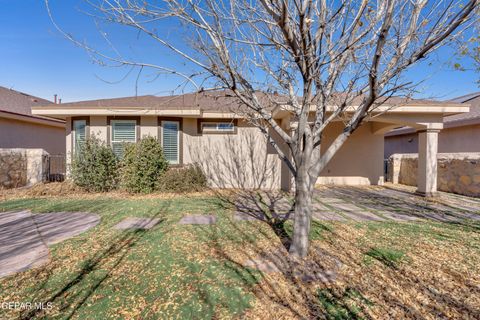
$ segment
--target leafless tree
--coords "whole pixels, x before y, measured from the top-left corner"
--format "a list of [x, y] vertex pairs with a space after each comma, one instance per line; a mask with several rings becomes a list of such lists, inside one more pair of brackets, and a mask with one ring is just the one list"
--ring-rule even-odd
[[464, 71], [472, 71], [478, 74], [476, 82], [480, 87], [480, 7], [477, 7], [475, 16], [472, 28], [456, 39], [453, 43], [454, 48], [458, 54], [454, 56], [457, 59], [453, 59], [453, 65], [454, 69]]
[[[193, 68], [194, 74], [181, 73], [164, 66], [125, 59], [117, 50], [112, 56], [98, 51], [64, 32], [68, 38], [86, 49], [98, 60], [114, 62], [124, 65], [153, 68], [165, 73], [176, 73], [198, 88], [209, 87], [229, 89], [246, 108], [244, 112], [250, 120], [265, 136], [292, 173], [295, 181], [295, 205], [293, 238], [289, 253], [297, 257], [305, 257], [308, 252], [308, 237], [311, 221], [311, 202], [313, 189], [319, 175], [335, 154], [358, 127], [372, 116], [372, 112], [392, 96], [410, 97], [416, 85], [404, 79], [409, 68], [471, 27], [475, 12], [480, 0], [310, 0], [173, 0], [157, 1], [135, 0], [90, 0], [93, 14], [106, 21], [135, 29], [181, 57]], [[329, 124], [340, 119], [345, 127], [330, 146], [321, 150], [325, 130]], [[293, 126], [289, 128], [276, 121], [273, 111], [288, 111]], [[172, 36], [161, 31], [178, 23], [183, 31]]]

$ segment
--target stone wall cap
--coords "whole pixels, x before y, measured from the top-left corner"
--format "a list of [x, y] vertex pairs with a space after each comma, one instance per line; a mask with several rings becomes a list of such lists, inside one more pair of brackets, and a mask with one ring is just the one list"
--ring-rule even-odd
[[14, 153], [33, 152], [41, 152], [49, 154], [44, 149], [38, 148], [0, 148], [0, 153]]
[[401, 154], [399, 153], [395, 153], [390, 156], [389, 159], [395, 159], [412, 158], [417, 158], [418, 156], [418, 154], [416, 153], [405, 153]]
[[[457, 159], [476, 160], [480, 159], [480, 152], [467, 152], [463, 153], [438, 153], [437, 155], [437, 159]], [[400, 160], [401, 159], [407, 159], [418, 158], [418, 153], [405, 153], [401, 154], [397, 153], [396, 154], [392, 154], [389, 158], [390, 159]]]

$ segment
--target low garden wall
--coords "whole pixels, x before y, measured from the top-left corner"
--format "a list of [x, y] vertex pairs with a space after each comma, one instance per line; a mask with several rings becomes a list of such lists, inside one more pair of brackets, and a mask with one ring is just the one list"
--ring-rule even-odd
[[28, 186], [47, 180], [48, 164], [48, 153], [42, 149], [22, 149], [18, 148], [12, 149], [0, 149], [0, 188], [15, 188], [24, 186]]
[[[439, 153], [437, 158], [438, 160], [437, 178], [438, 190], [460, 194], [469, 196], [480, 197], [480, 153]], [[387, 178], [389, 182], [414, 186], [418, 185], [417, 184], [418, 154], [392, 154], [388, 160], [388, 165]]]

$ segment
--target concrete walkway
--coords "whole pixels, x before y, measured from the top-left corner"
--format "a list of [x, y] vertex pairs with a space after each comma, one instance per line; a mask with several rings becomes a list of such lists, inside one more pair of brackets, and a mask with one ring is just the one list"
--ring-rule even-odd
[[30, 269], [30, 268], [44, 264], [48, 261], [49, 253], [48, 246], [80, 234], [97, 225], [100, 220], [100, 216], [89, 213], [74, 212], [70, 213], [66, 212], [55, 213], [33, 214], [28, 211], [22, 211], [20, 212], [10, 212], [0, 213], [0, 278], [14, 273]]
[[[442, 222], [456, 222], [472, 220], [480, 221], [480, 199], [466, 197], [453, 194], [440, 193], [439, 197], [432, 201], [417, 195], [409, 188], [392, 186], [380, 187], [354, 187], [342, 186], [340, 187], [327, 187], [315, 190], [312, 205], [313, 210], [312, 215], [314, 219], [322, 221], [356, 221], [360, 222], [375, 221], [409, 222], [419, 220], [430, 220]], [[266, 211], [270, 217], [281, 217], [289, 213], [289, 219], [293, 218], [292, 205], [293, 201], [290, 195], [266, 192], [245, 192], [238, 196], [236, 205], [237, 209], [233, 218], [238, 221], [264, 220]]]
[[424, 219], [442, 222], [456, 222], [468, 220], [475, 220], [480, 221], [480, 199], [470, 198], [452, 194], [441, 193], [437, 199], [430, 200], [417, 195], [409, 188], [405, 188], [393, 186], [385, 187], [332, 187], [321, 190], [315, 190], [315, 202], [320, 203], [329, 209], [328, 211], [355, 221], [388, 221], [405, 222]]

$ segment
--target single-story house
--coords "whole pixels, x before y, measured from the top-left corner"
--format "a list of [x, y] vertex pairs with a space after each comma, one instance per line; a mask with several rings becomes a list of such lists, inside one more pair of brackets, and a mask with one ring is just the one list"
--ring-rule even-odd
[[[438, 144], [438, 153], [461, 153], [480, 152], [480, 91], [453, 99], [450, 102], [470, 105], [470, 112], [447, 116], [444, 119], [444, 129], [439, 133]], [[385, 157], [386, 159], [395, 153], [418, 153], [418, 136], [415, 131], [411, 128], [406, 127], [393, 130], [385, 135]]]
[[31, 111], [31, 107], [42, 105], [42, 106], [53, 104], [53, 102], [0, 86], [0, 148], [40, 148], [45, 150], [51, 154], [65, 154], [65, 121], [61, 119], [50, 118], [42, 115], [33, 115]]
[[[209, 92], [160, 97], [150, 95], [37, 106], [32, 108], [33, 114], [58, 118], [66, 121], [66, 146], [68, 162], [78, 142], [93, 135], [110, 145], [120, 155], [123, 142], [134, 142], [145, 136], [152, 136], [158, 138], [170, 163], [176, 165], [197, 163], [202, 166], [211, 185], [216, 187], [273, 188], [290, 189], [292, 180], [289, 171], [258, 129], [251, 124], [236, 108], [242, 108], [235, 99], [224, 92]], [[422, 100], [406, 100], [392, 97], [389, 102], [375, 109], [373, 116], [353, 134], [324, 170], [318, 180], [318, 184], [382, 185], [384, 181], [384, 134], [396, 127], [409, 126], [417, 130], [419, 137], [420, 168], [418, 192], [428, 194], [436, 191], [436, 175], [430, 174], [436, 170], [437, 133], [443, 128], [443, 117], [469, 111], [468, 105], [463, 104]], [[287, 131], [295, 127], [291, 120], [291, 113], [287, 106], [277, 106], [269, 111], [277, 122]], [[330, 124], [325, 133], [324, 142], [327, 146], [343, 128], [343, 124], [340, 120]], [[336, 106], [330, 106], [327, 112], [332, 112]], [[351, 106], [350, 110], [355, 110], [356, 106]]]

